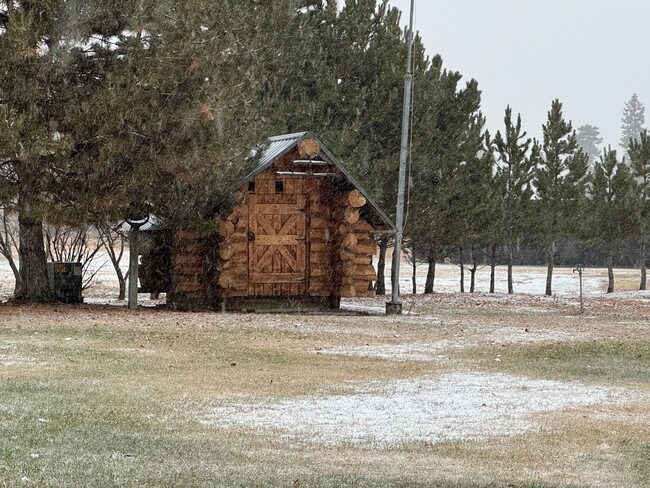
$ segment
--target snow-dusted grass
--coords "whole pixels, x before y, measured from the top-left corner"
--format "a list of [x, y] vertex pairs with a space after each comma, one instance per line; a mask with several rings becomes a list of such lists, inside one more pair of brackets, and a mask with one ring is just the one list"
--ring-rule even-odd
[[242, 426], [258, 429], [277, 429], [280, 434], [298, 440], [337, 445], [349, 443], [383, 447], [405, 443], [420, 442], [430, 443], [470, 439], [483, 441], [495, 437], [518, 435], [532, 429], [541, 428], [532, 415], [536, 413], [599, 405], [600, 409], [612, 405], [622, 405], [639, 398], [629, 391], [605, 387], [589, 387], [576, 382], [563, 382], [532, 379], [503, 374], [453, 373], [434, 378], [422, 378], [370, 384], [358, 387], [346, 394], [323, 396], [315, 395], [291, 400], [238, 403], [216, 408], [202, 417], [202, 423], [223, 427]]

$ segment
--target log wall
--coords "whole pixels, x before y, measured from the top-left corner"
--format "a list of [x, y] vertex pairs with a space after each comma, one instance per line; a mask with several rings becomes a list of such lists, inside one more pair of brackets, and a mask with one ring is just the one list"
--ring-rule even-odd
[[[254, 195], [250, 195], [248, 183], [237, 194], [241, 202], [221, 224], [216, 234], [206, 237], [190, 231], [179, 231], [173, 239], [171, 272], [172, 281], [169, 299], [179, 308], [202, 308], [196, 304], [202, 303], [204, 308], [218, 308], [224, 300], [257, 297], [299, 297], [336, 301], [341, 297], [369, 297], [375, 294], [368, 285], [377, 278], [371, 259], [377, 253], [377, 246], [371, 235], [373, 227], [360, 216], [359, 210], [366, 204], [366, 200], [358, 190], [336, 191], [329, 177], [320, 177], [277, 174], [275, 170], [289, 170], [296, 155], [289, 155], [277, 163], [275, 168], [256, 175], [254, 182]], [[304, 283], [252, 283], [249, 257], [251, 241], [250, 220], [251, 204], [282, 205], [297, 204], [298, 200], [305, 202], [306, 255]], [[284, 182], [282, 192], [276, 186], [278, 181]]]

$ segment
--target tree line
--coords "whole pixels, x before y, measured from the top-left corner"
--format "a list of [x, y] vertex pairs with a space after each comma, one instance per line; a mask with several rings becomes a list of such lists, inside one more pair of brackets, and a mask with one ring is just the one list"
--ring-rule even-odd
[[[232, 189], [253, 163], [250, 149], [270, 135], [306, 130], [317, 132], [389, 214], [395, 206], [407, 34], [401, 24], [401, 12], [383, 0], [324, 1], [208, 0], [200, 2], [141, 0], [114, 1], [0, 0], [0, 204], [18, 217], [19, 240], [16, 299], [50, 300], [43, 230], [46, 226], [102, 225], [151, 213], [180, 227], [211, 228], [233, 205]], [[619, 238], [639, 241], [639, 264], [645, 270], [649, 145], [647, 133], [633, 135], [625, 162], [612, 149], [599, 156], [590, 172], [589, 155], [578, 143], [577, 134], [563, 116], [561, 102], [553, 101], [541, 142], [527, 137], [510, 107], [506, 111], [503, 130], [492, 136], [485, 128], [478, 83], [444, 67], [441, 56], [429, 56], [417, 35], [413, 52], [414, 84], [406, 244], [414, 257], [429, 264], [426, 292], [433, 291], [435, 263], [453, 251], [459, 262], [476, 263], [482, 252], [493, 266], [504, 261], [508, 265], [509, 289], [512, 293], [512, 266], [518, 249], [530, 241], [543, 243], [549, 274], [546, 292], [550, 293], [557, 240], [570, 236], [610, 248]], [[390, 240], [380, 241], [378, 292], [382, 292], [385, 256]]]

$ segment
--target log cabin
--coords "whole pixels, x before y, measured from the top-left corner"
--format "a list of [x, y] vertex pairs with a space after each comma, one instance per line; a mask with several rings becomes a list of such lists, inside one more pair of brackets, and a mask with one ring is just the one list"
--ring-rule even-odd
[[[374, 297], [372, 283], [378, 278], [372, 261], [377, 249], [374, 236], [383, 233], [395, 233], [395, 228], [389, 218], [312, 132], [303, 132], [272, 137], [263, 146], [256, 169], [246, 177], [237, 193], [239, 203], [220, 225], [217, 233], [206, 236], [193, 231], [177, 231], [168, 238], [169, 258], [160, 260], [160, 246], [151, 246], [155, 251], [142, 255], [141, 292], [167, 292], [167, 306], [182, 310], [204, 310], [208, 309], [245, 311], [268, 310], [306, 310], [339, 308], [341, 297]], [[167, 272], [151, 270], [160, 262], [170, 263]], [[153, 283], [150, 276], [166, 276]]]

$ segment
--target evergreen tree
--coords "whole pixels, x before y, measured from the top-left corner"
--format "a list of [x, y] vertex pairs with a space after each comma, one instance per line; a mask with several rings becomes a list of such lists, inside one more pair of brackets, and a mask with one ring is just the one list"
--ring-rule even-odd
[[[0, 81], [0, 161], [3, 169], [0, 181], [0, 196], [4, 203], [14, 204], [18, 214], [20, 241], [19, 255], [20, 269], [20, 285], [15, 294], [17, 299], [42, 301], [51, 298], [46, 271], [46, 258], [43, 239], [43, 218], [55, 216], [61, 202], [60, 183], [67, 171], [66, 159], [70, 153], [72, 145], [69, 135], [60, 129], [62, 108], [74, 96], [76, 75], [81, 69], [79, 61], [81, 49], [74, 46], [85, 38], [84, 33], [88, 28], [88, 16], [76, 19], [74, 25], [64, 2], [0, 2], [0, 8], [4, 7], [4, 15], [0, 16], [0, 72], [4, 73]], [[105, 8], [99, 8], [96, 15], [105, 14]]]
[[558, 100], [554, 100], [548, 115], [547, 123], [543, 125], [543, 141], [536, 169], [534, 183], [537, 199], [535, 203], [536, 217], [536, 230], [543, 242], [547, 267], [547, 274], [545, 294], [552, 295], [552, 280], [557, 238], [562, 235], [569, 235], [577, 230], [584, 216], [582, 212], [587, 180], [587, 157], [578, 146], [575, 131], [573, 131], [571, 123], [564, 120], [562, 112], [562, 105]]
[[505, 127], [503, 136], [498, 130], [493, 142], [493, 146], [497, 153], [496, 169], [495, 174], [496, 183], [500, 191], [501, 203], [501, 220], [502, 224], [501, 241], [505, 244], [507, 256], [507, 270], [508, 294], [514, 293], [512, 272], [514, 252], [523, 236], [529, 221], [530, 202], [533, 195], [532, 183], [537, 157], [535, 153], [531, 154], [531, 148], [538, 148], [532, 145], [532, 139], [526, 137], [526, 132], [522, 131], [521, 124], [521, 116], [517, 115], [517, 121], [513, 125], [512, 110], [508, 105], [505, 112], [504, 122]]
[[589, 157], [588, 162], [590, 170], [594, 167], [593, 166], [599, 159], [601, 152], [600, 146], [603, 140], [600, 136], [600, 131], [597, 127], [587, 124], [580, 126], [577, 130], [577, 138], [578, 144], [582, 150]]
[[647, 223], [650, 218], [650, 135], [647, 130], [643, 130], [638, 139], [632, 140], [628, 150], [630, 157], [630, 164], [633, 175], [639, 186], [639, 198], [637, 202], [637, 207], [638, 225], [636, 229], [635, 236], [640, 242], [639, 255], [639, 264], [641, 272], [640, 286], [639, 290], [645, 290], [647, 282], [646, 276], [647, 262], [646, 249], [648, 240], [650, 237], [650, 225]]
[[[479, 174], [482, 162], [477, 155], [482, 148], [482, 135], [483, 119], [479, 112], [480, 94], [476, 81], [470, 80], [463, 89], [459, 89], [460, 73], [443, 70], [441, 57], [435, 57], [423, 80], [416, 84], [415, 102], [419, 108], [415, 115], [413, 130], [412, 163], [414, 176], [410, 193], [410, 208], [406, 231], [408, 238], [419, 243], [419, 247], [425, 254], [422, 258], [428, 262], [427, 280], [424, 293], [432, 293], [436, 259], [442, 249], [449, 246], [457, 247], [477, 241], [480, 233], [477, 229], [483, 221], [480, 215], [485, 201], [477, 207], [468, 184], [469, 178], [477, 184], [476, 190], [481, 189]], [[476, 196], [480, 201], [482, 193], [477, 190]], [[472, 222], [475, 217], [476, 227]]]
[[645, 121], [645, 107], [638, 98], [637, 94], [633, 94], [630, 100], [624, 104], [622, 123], [622, 134], [620, 143], [624, 150], [627, 151], [630, 144], [630, 140], [634, 140], [638, 138], [643, 128]]
[[607, 293], [612, 293], [614, 289], [613, 258], [613, 247], [616, 240], [631, 236], [638, 224], [636, 220], [636, 210], [638, 199], [637, 187], [627, 165], [617, 160], [616, 151], [609, 147], [603, 154], [595, 166], [591, 180], [589, 224], [589, 228], [592, 233], [592, 241], [604, 247], [606, 254], [606, 263], [608, 271], [608, 282]]
[[[250, 36], [266, 33], [251, 23], [252, 33], [241, 29], [241, 23], [251, 19], [249, 7], [233, 0], [213, 0], [196, 5], [178, 1], [160, 5], [146, 1], [77, 3], [60, 0], [49, 2], [19, 2], [0, 21], [0, 71], [9, 74], [0, 79], [1, 119], [0, 161], [4, 169], [0, 186], [0, 198], [17, 203], [21, 236], [20, 267], [22, 286], [16, 297], [28, 300], [49, 300], [42, 232], [42, 220], [76, 223], [91, 220], [101, 222], [152, 210], [168, 222], [200, 226], [216, 214], [226, 212], [236, 175], [232, 174], [260, 136], [255, 129], [252, 105], [246, 98], [258, 87], [250, 72]], [[214, 12], [224, 13], [215, 19]]]

